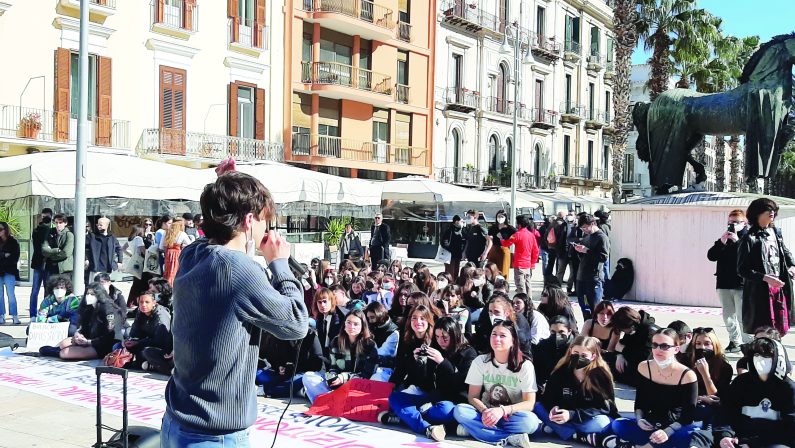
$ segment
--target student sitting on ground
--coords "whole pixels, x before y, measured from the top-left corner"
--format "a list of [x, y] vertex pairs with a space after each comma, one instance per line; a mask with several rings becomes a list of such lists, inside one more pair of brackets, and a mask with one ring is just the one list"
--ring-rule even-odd
[[544, 385], [555, 367], [567, 354], [570, 345], [573, 341], [575, 337], [570, 320], [565, 316], [555, 316], [550, 321], [550, 336], [532, 347], [533, 358], [533, 363], [535, 368], [536, 380], [540, 390], [544, 391]]
[[[298, 395], [303, 386], [303, 376], [306, 371], [319, 371], [323, 369], [324, 362], [322, 350], [315, 330], [310, 328], [306, 336], [300, 341], [291, 341], [279, 339], [269, 333], [264, 332], [260, 344], [260, 359], [266, 361], [259, 368], [256, 374], [255, 384], [262, 386], [264, 395], [273, 398], [287, 398], [292, 393]], [[300, 352], [298, 346], [300, 342]]]
[[160, 349], [169, 354], [173, 349], [173, 340], [171, 332], [171, 316], [166, 308], [157, 304], [151, 293], [143, 293], [138, 298], [137, 314], [130, 330], [129, 339], [123, 342], [123, 346], [135, 356], [134, 360], [127, 364], [127, 368], [148, 370], [148, 364], [144, 366], [145, 359], [142, 353], [145, 349], [151, 347]]
[[549, 322], [556, 316], [564, 316], [568, 318], [571, 324], [575, 337], [578, 333], [578, 325], [570, 302], [567, 293], [562, 287], [560, 280], [554, 276], [548, 276], [544, 281], [545, 283], [540, 296], [540, 303], [537, 309], [540, 313], [544, 315]]
[[523, 315], [517, 315], [514, 310], [512, 302], [504, 294], [497, 292], [491, 298], [485, 312], [481, 314], [476, 325], [476, 331], [472, 339], [473, 345], [481, 354], [489, 351], [489, 343], [492, 327], [497, 321], [510, 320], [515, 324], [518, 335], [518, 342], [521, 350], [528, 359], [532, 359], [532, 345], [549, 336], [549, 327], [547, 321], [540, 313], [534, 312], [532, 322], [528, 322]]
[[[654, 318], [644, 311], [638, 311], [628, 306], [624, 306], [618, 309], [614, 315], [612, 321], [615, 330], [623, 334], [615, 348], [617, 355], [614, 367], [617, 381], [633, 386], [637, 385], [641, 378], [636, 366], [649, 359], [652, 353], [652, 336], [660, 328], [655, 323]], [[676, 344], [677, 348], [680, 346], [677, 334]]]
[[318, 396], [329, 392], [341, 386], [352, 378], [371, 378], [375, 371], [378, 360], [378, 352], [368, 327], [367, 320], [363, 312], [359, 311], [352, 311], [345, 319], [338, 335], [331, 343], [330, 364], [325, 375], [319, 372], [306, 372], [303, 378], [303, 383], [308, 400], [313, 403]]
[[596, 305], [592, 314], [592, 318], [585, 321], [583, 325], [582, 334], [586, 336], [590, 336], [599, 339], [603, 356], [608, 352], [611, 354], [611, 358], [614, 362], [615, 356], [614, 351], [619, 339], [619, 334], [613, 327], [612, 319], [615, 312], [612, 302], [605, 300]]
[[451, 284], [442, 290], [441, 299], [441, 303], [447, 316], [452, 317], [458, 324], [464, 334], [468, 334], [470, 329], [470, 313], [468, 308], [462, 303], [462, 297], [461, 288], [455, 284]]
[[495, 324], [491, 330], [488, 353], [477, 357], [472, 363], [465, 381], [469, 385], [468, 404], [458, 404], [454, 411], [454, 417], [459, 424], [457, 435], [464, 437], [470, 436], [485, 443], [517, 446], [523, 448], [531, 448], [528, 436], [534, 434], [538, 430], [540, 423], [538, 418], [532, 411], [535, 405], [537, 389], [532, 361], [526, 360], [520, 349], [518, 333], [512, 320], [503, 320]]
[[[752, 361], [753, 356], [752, 345], [753, 347], [753, 342], [741, 344], [741, 351], [743, 355], [737, 362], [736, 366], [738, 375], [742, 374], [747, 372]], [[775, 341], [781, 342], [780, 332], [771, 326], [763, 326], [758, 328], [757, 328], [754, 334], [754, 339], [757, 339], [765, 337], [772, 339]]]
[[700, 327], [692, 330], [693, 337], [685, 356], [685, 364], [696, 372], [698, 377], [698, 397], [695, 420], [703, 423], [702, 427], [709, 427], [720, 405], [719, 395], [730, 386], [733, 375], [733, 368], [726, 360], [722, 346], [713, 329]]
[[554, 433], [564, 441], [574, 438], [581, 442], [594, 446], [600, 446], [604, 435], [610, 431], [613, 418], [617, 418], [618, 414], [615, 404], [614, 382], [610, 370], [601, 357], [601, 347], [598, 339], [586, 336], [578, 336], [567, 350], [566, 354], [556, 365], [534, 410], [537, 415], [545, 425], [544, 430]]
[[377, 371], [371, 379], [384, 382], [388, 381], [393, 372], [399, 345], [400, 333], [396, 324], [392, 322], [385, 307], [380, 302], [373, 302], [366, 306], [364, 312], [368, 320], [368, 324], [376, 344], [379, 358]]
[[395, 370], [389, 379], [396, 387], [400, 387], [404, 384], [413, 384], [421, 388], [428, 385], [422, 382], [426, 378], [419, 378], [420, 374], [416, 368], [417, 360], [415, 355], [418, 350], [430, 346], [433, 336], [433, 328], [436, 317], [426, 305], [417, 305], [410, 310], [407, 326], [402, 336], [395, 362]]
[[337, 306], [336, 297], [330, 289], [324, 288], [319, 288], [315, 293], [313, 305], [310, 311], [316, 322], [316, 327], [320, 344], [322, 348], [325, 357], [329, 358], [332, 345], [332, 340], [339, 334], [345, 320], [345, 315]]
[[48, 322], [46, 323], [69, 322], [68, 336], [73, 336], [77, 329], [79, 322], [78, 310], [80, 303], [80, 298], [73, 294], [71, 281], [68, 276], [62, 275], [53, 275], [48, 278], [46, 289], [53, 292], [42, 301], [34, 321], [38, 323]]

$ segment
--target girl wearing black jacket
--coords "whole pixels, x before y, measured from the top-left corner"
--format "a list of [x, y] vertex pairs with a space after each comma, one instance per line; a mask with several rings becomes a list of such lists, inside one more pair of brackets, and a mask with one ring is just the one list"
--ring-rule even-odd
[[642, 362], [649, 359], [652, 352], [652, 336], [659, 328], [655, 323], [655, 319], [643, 310], [638, 311], [628, 306], [623, 306], [616, 311], [611, 321], [616, 332], [623, 335], [615, 346], [616, 358], [614, 367], [617, 381], [633, 386], [637, 385], [641, 378], [636, 367]]
[[[403, 390], [393, 392], [390, 396], [389, 401], [392, 412], [382, 414], [379, 419], [385, 423], [395, 423], [402, 421], [415, 432], [437, 441], [443, 441], [446, 436], [445, 426], [455, 422], [453, 412], [456, 404], [467, 402], [468, 387], [465, 382], [466, 376], [473, 359], [477, 356], [476, 351], [467, 344], [459, 326], [452, 317], [442, 317], [436, 324], [433, 330], [433, 340], [430, 347], [423, 345], [415, 349], [410, 360], [409, 373], [403, 383]], [[432, 314], [425, 307], [419, 306], [411, 316], [421, 316], [432, 319]], [[412, 389], [410, 394], [407, 388]]]
[[129, 337], [123, 344], [136, 358], [125, 367], [138, 369], [143, 367], [142, 363], [146, 360], [142, 352], [149, 347], [159, 349], [164, 353], [170, 353], [173, 349], [173, 338], [170, 330], [171, 324], [171, 315], [165, 307], [157, 304], [152, 293], [143, 293], [138, 298], [138, 306], [135, 319], [131, 327]]
[[398, 326], [390, 319], [387, 311], [383, 304], [378, 302], [374, 302], [367, 305], [364, 310], [370, 328], [377, 347], [378, 355], [378, 367], [371, 380], [387, 382], [393, 372], [400, 336]]
[[549, 377], [544, 391], [534, 409], [537, 416], [563, 440], [568, 440], [575, 436], [581, 442], [596, 446], [600, 441], [602, 435], [610, 430], [612, 419], [618, 417], [615, 401], [613, 378], [609, 368], [602, 358], [599, 340], [593, 337], [577, 336], [565, 355], [558, 363]]
[[[264, 333], [260, 342], [260, 359], [264, 360], [263, 366], [256, 372], [256, 384], [261, 385], [265, 396], [276, 398], [285, 398], [289, 396], [292, 388], [293, 393], [297, 393], [302, 387], [304, 373], [310, 371], [321, 371], [325, 362], [323, 355], [316, 331], [310, 328], [303, 340], [287, 341], [278, 339], [269, 333]], [[300, 341], [300, 351], [298, 346]]]
[[[13, 324], [17, 325], [21, 323], [18, 317], [17, 305], [15, 291], [16, 281], [19, 280], [19, 272], [17, 267], [20, 256], [20, 246], [16, 239], [11, 235], [11, 231], [8, 223], [0, 221], [0, 324], [5, 324], [5, 300], [3, 297], [3, 287], [8, 296], [9, 310]], [[31, 313], [35, 314], [35, 310], [31, 310]]]
[[329, 357], [332, 345], [332, 341], [336, 335], [340, 334], [345, 318], [345, 314], [337, 306], [336, 296], [329, 288], [319, 288], [315, 294], [312, 307], [311, 312], [316, 322], [316, 327], [320, 344], [325, 357]]
[[510, 320], [515, 324], [518, 335], [520, 350], [528, 359], [532, 359], [532, 345], [550, 336], [549, 326], [545, 318], [535, 310], [533, 322], [529, 323], [523, 314], [516, 314], [512, 303], [503, 292], [495, 292], [484, 311], [479, 317], [476, 326], [476, 330], [472, 340], [473, 345], [479, 353], [485, 353], [489, 351], [490, 343], [489, 341], [493, 327], [498, 321]]

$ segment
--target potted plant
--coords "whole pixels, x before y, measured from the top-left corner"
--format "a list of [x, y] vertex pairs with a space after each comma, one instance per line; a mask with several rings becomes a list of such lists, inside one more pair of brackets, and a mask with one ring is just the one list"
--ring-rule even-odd
[[30, 112], [21, 118], [19, 125], [19, 136], [25, 138], [36, 139], [42, 126], [41, 121], [41, 114], [34, 112]]
[[333, 218], [328, 221], [326, 225], [326, 230], [323, 237], [330, 253], [336, 253], [340, 243], [344, 234], [345, 226], [349, 221], [342, 218]]

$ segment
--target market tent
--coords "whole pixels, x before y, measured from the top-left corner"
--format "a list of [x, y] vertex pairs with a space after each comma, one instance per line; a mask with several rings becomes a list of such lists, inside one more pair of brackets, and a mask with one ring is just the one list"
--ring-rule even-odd
[[385, 218], [439, 221], [450, 221], [455, 214], [463, 216], [468, 209], [475, 209], [483, 213], [486, 220], [492, 221], [497, 211], [507, 206], [497, 194], [483, 191], [469, 189], [428, 179], [423, 177], [410, 176], [382, 183], [382, 206]]
[[[541, 207], [540, 200], [535, 199], [521, 191], [516, 191], [517, 213], [530, 213], [530, 211]], [[510, 205], [511, 201], [511, 194], [510, 189], [501, 189], [497, 191], [497, 193], [503, 203]]]

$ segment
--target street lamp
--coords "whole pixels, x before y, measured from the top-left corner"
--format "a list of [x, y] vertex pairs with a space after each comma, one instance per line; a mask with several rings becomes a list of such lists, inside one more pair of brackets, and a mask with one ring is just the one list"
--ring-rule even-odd
[[[515, 22], [506, 26], [503, 44], [501, 45], [500, 52], [509, 55], [511, 52], [511, 47], [508, 41], [508, 36], [512, 32], [514, 37], [513, 42], [514, 66], [514, 96], [513, 119], [511, 158], [512, 163], [511, 170], [511, 178], [510, 213], [509, 218], [511, 223], [515, 224], [516, 220], [516, 197], [517, 169], [519, 165], [516, 154], [518, 144], [517, 133], [518, 105], [520, 78], [520, 72], [519, 68], [520, 62], [530, 66], [532, 71], [532, 66], [535, 62], [532, 53], [530, 38], [529, 33], [527, 41], [528, 43], [526, 49], [522, 49], [522, 31], [520, 25], [522, 22], [522, 5], [520, 1], [520, 11], [518, 24]], [[524, 58], [520, 57], [524, 52]]]

